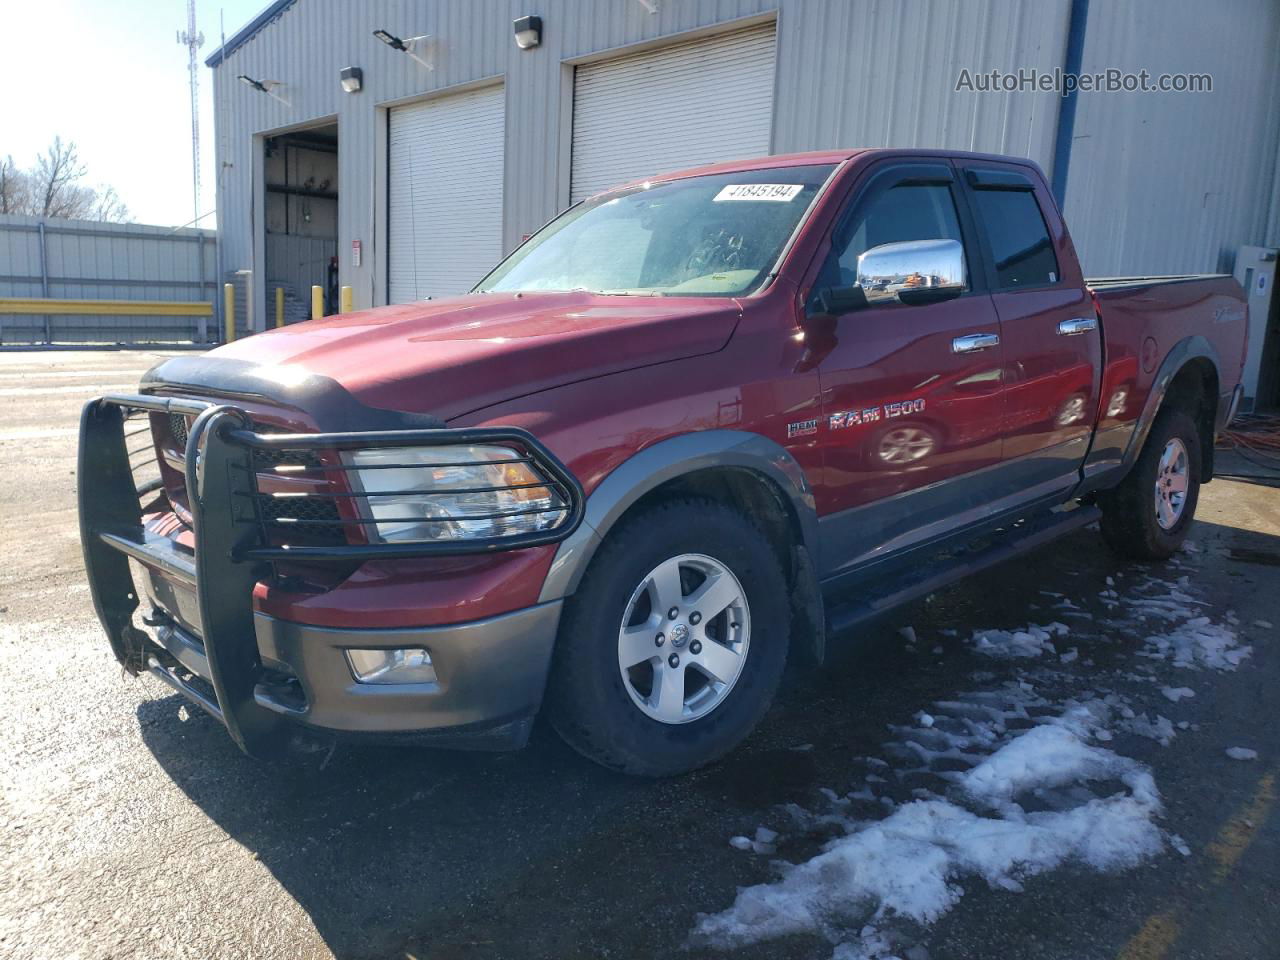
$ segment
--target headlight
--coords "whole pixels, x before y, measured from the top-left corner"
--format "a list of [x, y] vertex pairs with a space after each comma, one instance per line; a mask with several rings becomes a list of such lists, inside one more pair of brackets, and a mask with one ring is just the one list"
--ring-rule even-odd
[[522, 452], [505, 446], [454, 446], [387, 448], [353, 451], [347, 455], [360, 489], [367, 499], [369, 516], [378, 523], [368, 525], [372, 539], [396, 542], [494, 538], [548, 530], [560, 524], [566, 517], [566, 504], [557, 491]]

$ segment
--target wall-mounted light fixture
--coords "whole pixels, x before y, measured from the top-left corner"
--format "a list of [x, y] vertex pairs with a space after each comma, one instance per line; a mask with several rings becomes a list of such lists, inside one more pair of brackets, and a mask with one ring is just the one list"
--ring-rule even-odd
[[393, 49], [405, 53], [411, 58], [429, 70], [433, 70], [434, 66], [430, 60], [428, 48], [432, 38], [428, 35], [424, 35], [403, 39], [383, 29], [374, 30], [372, 35]]
[[356, 93], [362, 90], [363, 82], [363, 76], [361, 67], [350, 66], [341, 69], [340, 74], [340, 80], [343, 91], [347, 93]]
[[274, 91], [285, 85], [277, 81], [263, 80], [257, 80], [245, 75], [239, 75], [237, 79], [256, 90], [265, 94], [282, 103], [287, 106], [290, 106], [289, 101]]
[[535, 48], [540, 45], [542, 33], [542, 22], [540, 16], [524, 16], [513, 21], [515, 40], [517, 47], [523, 50]]

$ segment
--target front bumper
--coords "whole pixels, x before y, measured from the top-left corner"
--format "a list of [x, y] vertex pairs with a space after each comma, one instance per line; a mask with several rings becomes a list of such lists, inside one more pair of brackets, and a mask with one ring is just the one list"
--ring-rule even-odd
[[[559, 600], [479, 621], [430, 628], [351, 631], [302, 625], [258, 614], [255, 618], [256, 636], [264, 667], [281, 669], [298, 678], [303, 701], [281, 699], [268, 684], [260, 684], [254, 694], [259, 705], [324, 729], [364, 733], [475, 732], [531, 720], [540, 705], [560, 616]], [[352, 648], [392, 648], [423, 647], [429, 651], [438, 679], [431, 684], [376, 684], [355, 682], [346, 658], [345, 649]]]
[[[334, 733], [388, 735], [439, 745], [495, 749], [522, 747], [540, 704], [560, 618], [560, 600], [477, 621], [416, 629], [343, 630], [296, 623], [257, 613], [253, 625], [263, 673], [254, 690], [255, 705], [287, 720]], [[158, 625], [154, 640], [170, 657], [152, 661], [148, 670], [220, 719], [222, 710], [203, 688], [212, 683], [204, 644], [190, 627], [174, 622]], [[354, 679], [345, 654], [346, 649], [400, 648], [423, 647], [429, 651], [438, 678], [432, 683], [388, 684], [359, 683]]]
[[[553, 456], [522, 431], [428, 429], [284, 436], [256, 435], [236, 409], [177, 397], [131, 395], [101, 398], [86, 405], [81, 421], [79, 506], [82, 544], [92, 600], [118, 660], [132, 673], [151, 672], [219, 719], [240, 747], [253, 755], [273, 755], [287, 740], [294, 723], [346, 733], [422, 735], [441, 743], [477, 746], [520, 746], [541, 699], [559, 617], [558, 601], [487, 619], [441, 627], [347, 630], [309, 626], [254, 612], [254, 585], [275, 575], [275, 563], [300, 559], [316, 563], [496, 551], [553, 542], [568, 536], [582, 519], [582, 489]], [[551, 531], [499, 541], [349, 544], [328, 547], [280, 545], [266, 534], [256, 502], [257, 449], [381, 446], [482, 442], [489, 439], [521, 447], [555, 483], [568, 507], [565, 523]], [[142, 524], [141, 495], [130, 470], [123, 426], [130, 412], [194, 415], [186, 450], [186, 487], [194, 529], [194, 551], [148, 531]], [[364, 684], [355, 681], [344, 654], [346, 648], [427, 647], [436, 666], [437, 681], [430, 684]], [[134, 620], [140, 602], [129, 560], [140, 562], [153, 607], [143, 630]]]

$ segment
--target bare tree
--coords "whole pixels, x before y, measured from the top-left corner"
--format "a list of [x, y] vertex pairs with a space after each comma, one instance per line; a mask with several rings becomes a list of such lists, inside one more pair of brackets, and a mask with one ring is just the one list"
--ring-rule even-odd
[[25, 212], [27, 204], [27, 175], [18, 169], [11, 155], [0, 159], [0, 214]]
[[64, 142], [59, 135], [29, 171], [18, 170], [10, 157], [0, 162], [0, 213], [17, 213], [50, 218], [101, 220], [128, 223], [132, 217], [112, 186], [96, 188], [83, 183], [89, 172], [80, 159], [75, 142]]
[[131, 222], [132, 218], [127, 207], [121, 200], [113, 187], [108, 186], [95, 191], [91, 191], [94, 195], [92, 213], [88, 219], [121, 223]]
[[60, 136], [55, 136], [54, 142], [45, 153], [38, 158], [35, 171], [35, 193], [40, 206], [39, 215], [47, 217], [76, 218], [81, 216], [87, 199], [84, 195], [84, 188], [77, 183], [87, 175], [87, 170], [79, 160], [77, 147], [74, 142], [64, 144]]

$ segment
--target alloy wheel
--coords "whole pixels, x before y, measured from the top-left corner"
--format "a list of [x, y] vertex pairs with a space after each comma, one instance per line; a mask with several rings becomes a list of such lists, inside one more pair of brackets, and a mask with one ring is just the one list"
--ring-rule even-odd
[[666, 724], [687, 723], [705, 717], [724, 701], [742, 673], [750, 641], [750, 613], [744, 590], [734, 573], [718, 560], [702, 554], [685, 554], [663, 561], [641, 580], [627, 603], [618, 634], [618, 664], [623, 682], [634, 704], [650, 718]]

